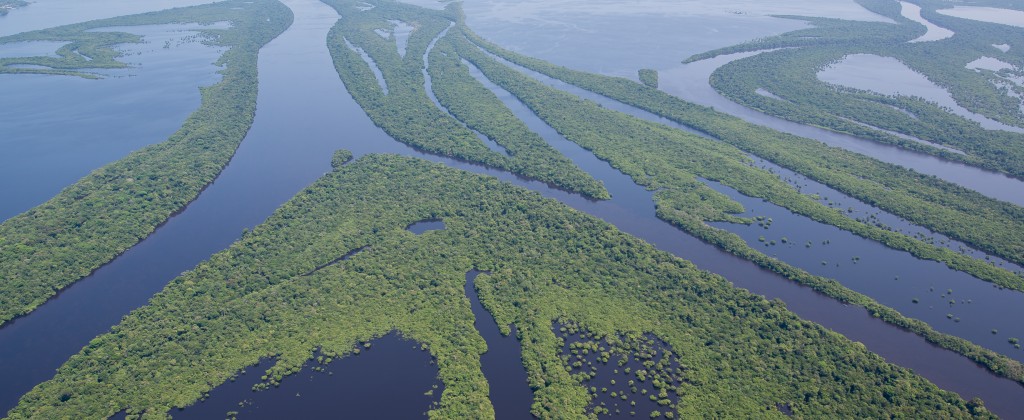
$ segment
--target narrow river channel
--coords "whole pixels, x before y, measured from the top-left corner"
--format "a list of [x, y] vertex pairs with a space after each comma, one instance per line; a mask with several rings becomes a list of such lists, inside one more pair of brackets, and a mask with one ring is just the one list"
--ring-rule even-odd
[[[891, 362], [912, 369], [940, 386], [969, 398], [979, 395], [996, 414], [1024, 413], [1024, 387], [993, 375], [960, 355], [930, 345], [921, 338], [877, 320], [861, 308], [844, 305], [686, 235], [655, 217], [650, 193], [576, 145], [561, 138], [538, 119], [520, 111], [516, 114], [584, 169], [604, 182], [615, 198], [609, 201], [596, 202], [500, 171], [420, 153], [390, 138], [372, 123], [347, 92], [335, 71], [324, 40], [339, 16], [330, 8], [315, 0], [285, 0], [296, 16], [293, 26], [259, 52], [260, 90], [254, 125], [229, 166], [199, 198], [144, 241], [32, 313], [0, 328], [0, 410], [7, 411], [33, 386], [52, 377], [54, 370], [95, 336], [105, 332], [123, 316], [143, 304], [173, 278], [238, 239], [242, 231], [261, 222], [290, 197], [330, 169], [331, 152], [340, 148], [350, 149], [356, 157], [370, 153], [386, 152], [414, 156], [501, 179], [533, 190], [616, 225], [620, 229], [718, 274], [753, 292], [784, 301], [793, 312], [862, 343]], [[502, 99], [512, 107], [516, 101], [507, 94]], [[503, 394], [491, 396], [497, 400], [514, 398]], [[491, 384], [508, 379], [487, 377]]]

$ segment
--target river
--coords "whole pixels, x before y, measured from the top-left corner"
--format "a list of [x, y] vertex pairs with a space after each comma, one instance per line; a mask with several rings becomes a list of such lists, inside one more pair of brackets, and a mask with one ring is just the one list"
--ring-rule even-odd
[[415, 156], [498, 178], [535, 191], [610, 222], [625, 231], [723, 276], [755, 293], [782, 300], [797, 314], [860, 342], [889, 361], [915, 370], [941, 387], [968, 397], [981, 396], [995, 413], [1024, 413], [1024, 388], [1011, 381], [999, 378], [955, 353], [932, 346], [919, 337], [873, 318], [861, 308], [846, 306], [688, 236], [655, 217], [650, 193], [573, 143], [551, 136], [551, 129], [522, 113], [528, 124], [587, 171], [605, 183], [615, 199], [599, 203], [500, 171], [419, 153], [389, 137], [371, 122], [341, 84], [323, 40], [338, 17], [332, 9], [314, 0], [286, 0], [296, 17], [293, 26], [259, 52], [260, 88], [255, 123], [228, 167], [193, 203], [141, 243], [35, 311], [0, 330], [0, 409], [9, 410], [30, 387], [53, 376], [53, 371], [93, 337], [104, 332], [132, 309], [139, 307], [177, 275], [238, 239], [243, 229], [257, 225], [286, 200], [329, 170], [333, 150], [351, 149], [356, 157], [369, 153], [386, 152]]

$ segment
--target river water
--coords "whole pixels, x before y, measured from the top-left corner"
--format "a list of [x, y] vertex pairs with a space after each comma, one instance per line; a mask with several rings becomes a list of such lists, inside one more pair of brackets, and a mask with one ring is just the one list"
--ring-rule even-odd
[[161, 10], [176, 7], [183, 7], [202, 4], [212, 3], [217, 0], [148, 0], [144, 1], [130, 0], [92, 0], [84, 4], [79, 0], [31, 0], [29, 5], [12, 10], [7, 16], [0, 16], [0, 37], [33, 30], [45, 29], [57, 26], [93, 20]]
[[719, 111], [733, 115], [752, 123], [795, 135], [820, 141], [828, 145], [859, 153], [889, 163], [909, 168], [921, 173], [935, 176], [946, 181], [966, 187], [989, 197], [1024, 206], [1024, 182], [1001, 174], [958, 163], [947, 161], [934, 156], [798, 123], [771, 116], [736, 103], [719, 94], [708, 82], [711, 74], [718, 68], [730, 62], [751, 56], [760, 52], [746, 52], [720, 56], [679, 66], [660, 72], [660, 87], [663, 91], [691, 102], [712, 107]]
[[[943, 263], [918, 259], [907, 252], [896, 250], [829, 225], [816, 222], [758, 198], [747, 197], [724, 185], [704, 180], [706, 184], [743, 204], [748, 212], [743, 216], [771, 218], [775, 223], [765, 227], [758, 224], [744, 225], [717, 222], [711, 225], [739, 234], [752, 247], [813, 274], [836, 279], [846, 286], [914, 318], [924, 320], [940, 331], [962, 337], [1019, 360], [1024, 360], [1024, 353], [1009, 344], [1008, 338], [1024, 336], [1024, 326], [1015, 320], [1024, 317], [1024, 309], [1013, 316], [1024, 303], [1024, 293], [998, 288], [962, 272], [951, 270]], [[850, 217], [860, 218], [869, 223], [876, 222], [971, 256], [988, 259], [1010, 270], [1023, 271], [1021, 267], [988, 255], [875, 208], [799, 175], [757, 158], [753, 158], [756, 166], [770, 170], [805, 193], [820, 195], [822, 203], [848, 212]], [[503, 62], [546, 84], [598, 103], [603, 107], [669, 126], [683, 128], [668, 120], [499, 59]], [[585, 153], [564, 144], [561, 137], [531, 114], [526, 107], [486, 80], [481, 80], [505, 100], [507, 105], [536, 132], [543, 134], [564, 153], [579, 155]], [[595, 165], [584, 168], [593, 173]]]
[[[615, 198], [611, 201], [595, 202], [499, 171], [420, 153], [390, 138], [370, 121], [341, 84], [323, 40], [338, 17], [332, 9], [314, 0], [286, 0], [296, 15], [294, 25], [260, 51], [260, 93], [255, 123], [229, 166], [199, 198], [140, 244], [35, 311], [0, 330], [0, 410], [9, 410], [30, 387], [51, 377], [55, 369], [93, 337], [106, 331], [129, 311], [140, 306], [178, 274], [237, 240], [243, 229], [255, 226], [286, 200], [329, 170], [333, 150], [351, 149], [356, 157], [369, 153], [386, 152], [415, 156], [498, 178], [535, 191], [610, 222], [622, 230], [717, 273], [758, 294], [783, 300], [793, 312], [859, 341], [889, 361], [910, 368], [944, 388], [968, 397], [981, 396], [995, 413], [1024, 413], [1024, 389], [1011, 381], [996, 377], [960, 355], [932, 346], [919, 337], [872, 318], [863, 309], [843, 305], [688, 236], [655, 218], [650, 193], [573, 143], [558, 138], [536, 118], [517, 112], [529, 125], [586, 170], [604, 182]], [[491, 396], [499, 401], [507, 398], [504, 394]], [[502, 99], [512, 105], [508, 94]]]
[[[200, 104], [200, 86], [207, 86], [220, 82], [219, 67], [213, 64], [225, 50], [208, 46], [193, 38], [195, 25], [150, 25], [127, 28], [103, 28], [102, 31], [119, 30], [143, 35], [143, 43], [121, 44], [116, 47], [131, 68], [101, 71], [105, 78], [97, 80], [66, 76], [19, 74], [0, 74], [0, 129], [4, 134], [0, 139], [0, 191], [4, 191], [4, 199], [0, 201], [0, 221], [25, 211], [45, 201], [94, 169], [116, 160], [139, 148], [166, 140]], [[0, 45], [0, 56], [20, 57], [54, 55], [63, 42], [26, 42]]]

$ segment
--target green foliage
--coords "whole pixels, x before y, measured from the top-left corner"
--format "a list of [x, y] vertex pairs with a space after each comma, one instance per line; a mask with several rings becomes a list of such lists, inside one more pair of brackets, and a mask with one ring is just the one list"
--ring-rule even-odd
[[[319, 349], [326, 358], [352, 354], [357, 345], [394, 330], [425, 345], [436, 359], [444, 389], [439, 407], [429, 412], [432, 418], [493, 418], [479, 358], [487, 346], [473, 326], [474, 318], [463, 290], [465, 271], [475, 268], [489, 271], [476, 279], [481, 301], [502, 325], [513, 323], [519, 332], [530, 383], [535, 390], [534, 413], [543, 418], [582, 417], [590, 400], [587, 390], [563, 366], [561, 341], [551, 327], [554, 321], [571, 322], [609, 341], [625, 336], [624, 344], [650, 333], [665, 341], [679, 360], [684, 378], [654, 397], [670, 401], [664, 409], [685, 418], [782, 416], [772, 408], [777, 401], [796, 401], [792, 410], [809, 417], [970, 417], [973, 411], [988, 416], [976, 401], [971, 405], [906, 370], [887, 363], [861, 346], [787, 311], [781, 303], [767, 301], [615, 229], [608, 224], [532, 192], [493, 179], [410, 158], [374, 154], [336, 169], [291, 200], [243, 239], [173, 281], [146, 306], [129, 315], [109, 333], [95, 339], [57, 371], [55, 378], [34, 388], [9, 415], [13, 418], [89, 418], [110, 416], [121, 410], [159, 418], [172, 408], [187, 405], [264, 356], [277, 356], [278, 362], [265, 373], [271, 384], [294, 372]], [[409, 223], [429, 218], [444, 219], [448, 229], [415, 235], [404, 229]], [[367, 250], [334, 265], [323, 264], [362, 246]]]
[[830, 279], [819, 277], [755, 250], [737, 235], [705, 224], [710, 221], [751, 222], [733, 215], [743, 211], [742, 206], [705, 185], [699, 178], [722, 182], [748, 196], [759, 197], [820, 222], [830, 224], [922, 258], [940, 261], [980, 278], [1020, 290], [1024, 289], [1024, 280], [1014, 274], [976, 259], [904, 235], [851, 219], [841, 211], [821, 204], [808, 195], [803, 195], [771, 173], [752, 166], [742, 152], [729, 144], [711, 140], [605, 109], [596, 104], [547, 86], [493, 60], [464, 38], [457, 42], [461, 55], [475, 64], [493, 81], [523, 100], [536, 114], [570, 140], [595, 153], [640, 184], [657, 191], [654, 195], [658, 217], [700, 239], [843, 302], [863, 306], [871, 313], [889, 322], [914, 332], [932, 342], [965, 355], [999, 374], [1018, 381], [1024, 381], [1024, 366], [1009, 358], [957, 337], [939, 333], [923, 322], [909, 318]]
[[[225, 66], [221, 82], [202, 89], [202, 104], [167, 141], [147, 147], [94, 171], [47, 202], [0, 224], [0, 324], [32, 310], [61, 289], [89, 274], [147, 236], [161, 223], [196, 197], [226, 165], [251, 125], [257, 97], [256, 59], [259, 49], [289, 26], [292, 19], [291, 10], [275, 0], [258, 0], [253, 2], [233, 1], [88, 22], [0, 38], [0, 43], [28, 40], [87, 39], [103, 43], [112, 38], [127, 40], [127, 34], [85, 32], [90, 29], [113, 26], [187, 22], [209, 23], [227, 20], [234, 24], [229, 30], [209, 30], [211, 43], [229, 48], [217, 63]], [[75, 58], [67, 61], [67, 69], [75, 68]]]
[[[934, 14], [937, 20], [957, 33], [954, 37], [937, 41], [909, 43], [905, 41], [918, 35], [920, 24], [904, 19], [898, 20], [899, 25], [820, 19], [808, 19], [815, 27], [703, 54], [701, 58], [734, 51], [754, 51], [767, 48], [801, 47], [763, 53], [724, 65], [713, 73], [710, 82], [714, 88], [732, 100], [775, 116], [925, 153], [1007, 174], [1024, 179], [1024, 134], [984, 129], [977, 123], [951, 113], [940, 106], [915, 97], [887, 95], [835, 86], [817, 80], [817, 72], [851, 54], [870, 54], [896, 58], [952, 93], [957, 102], [970, 110], [1010, 124], [1024, 124], [1020, 109], [1020, 100], [1006, 94], [1012, 84], [991, 70], [977, 71], [965, 67], [968, 63], [982, 57], [996, 57], [1020, 66], [1024, 63], [1019, 56], [994, 50], [992, 44], [1002, 42], [1024, 42], [1019, 30], [1008, 30], [994, 25]], [[967, 154], [958, 154], [890, 134], [896, 133], [951, 147]], [[759, 88], [786, 93], [781, 101], [758, 94]], [[884, 33], [884, 36], [860, 36], [866, 33]], [[871, 29], [883, 24], [888, 30]]]
[[[580, 72], [514, 53], [486, 41], [467, 31], [466, 35], [475, 43], [491, 52], [517, 64], [694, 128], [741, 150], [777, 164], [873, 206], [1012, 262], [1024, 265], [1024, 208], [989, 198], [968, 189], [894, 165], [884, 163], [857, 153], [827, 146], [817, 141], [787, 134], [752, 124], [710, 108], [690, 103], [660, 91], [626, 79]], [[1021, 290], [1021, 279], [1007, 276], [1004, 270], [982, 267], [975, 262], [950, 255], [945, 262], [952, 267], [1000, 285]]]
[[[363, 2], [351, 0], [327, 0], [343, 16], [332, 29], [328, 37], [328, 45], [336, 68], [350, 93], [375, 123], [396, 139], [417, 148], [433, 153], [504, 169], [598, 199], [610, 197], [604, 186], [529, 131], [482, 86], [464, 83], [469, 74], [450, 74], [431, 68], [431, 76], [437, 78], [436, 95], [455, 117], [436, 106], [427, 95], [423, 73], [423, 58], [431, 41], [449, 27], [454, 17], [450, 11], [434, 11], [392, 2], [382, 2], [371, 10], [359, 11]], [[400, 55], [395, 42], [381, 37], [374, 30], [391, 28], [390, 20], [402, 20], [417, 28], [410, 36], [404, 58]], [[490, 150], [469, 128], [476, 129], [507, 149], [510, 157]], [[380, 86], [369, 64], [349, 44], [364, 50], [380, 71], [388, 88], [386, 93]], [[452, 65], [435, 53], [431, 60], [442, 66]]]
[[649, 87], [654, 88], [658, 88], [659, 80], [657, 71], [652, 69], [641, 69], [637, 71], [640, 82]]
[[340, 150], [336, 151], [332, 158], [332, 167], [337, 168], [347, 163], [352, 160], [353, 156], [351, 152], [347, 150]]
[[429, 56], [431, 65], [428, 70], [431, 74], [434, 90], [440, 103], [454, 116], [464, 122], [468, 127], [478, 131], [504, 146], [511, 156], [511, 171], [539, 179], [551, 181], [560, 180], [556, 183], [570, 190], [583, 192], [590, 197], [606, 199], [610, 196], [601, 183], [574, 165], [570, 160], [546, 143], [544, 139], [532, 131], [507, 108], [497, 96], [472, 77], [447, 39], [441, 39]]

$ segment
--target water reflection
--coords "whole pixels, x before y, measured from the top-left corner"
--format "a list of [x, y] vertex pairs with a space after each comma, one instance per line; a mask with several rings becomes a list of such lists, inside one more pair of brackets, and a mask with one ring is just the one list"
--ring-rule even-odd
[[308, 40], [323, 39], [338, 17], [333, 10], [314, 0], [286, 0], [295, 13], [295, 24], [260, 52], [260, 97], [255, 123], [228, 168], [188, 208], [124, 255], [30, 314], [0, 329], [0, 396], [0, 410], [8, 410], [30, 387], [52, 376], [55, 369], [96, 335], [104, 332], [130, 310], [141, 305], [172, 278], [236, 240], [243, 229], [260, 223], [277, 207], [329, 169], [333, 150], [346, 147], [357, 157], [374, 152], [388, 152], [424, 158], [501, 179], [533, 190], [600, 218], [665, 250], [724, 276], [755, 293], [784, 300], [791, 311], [864, 344], [893, 363], [911, 368], [940, 386], [969, 398], [980, 395], [996, 413], [1024, 412], [1024, 389], [1014, 382], [998, 378], [959, 355], [930, 345], [918, 336], [893, 327], [867, 314], [862, 308], [846, 306], [685, 235], [656, 217], [649, 193], [586, 151], [562, 149], [579, 155], [574, 161], [604, 183], [615, 197], [610, 202], [595, 202], [499, 171], [421, 153], [393, 140], [373, 124], [343, 88], [324, 43]]
[[533, 392], [528, 383], [527, 372], [522, 362], [521, 349], [515, 326], [511, 325], [511, 333], [507, 336], [502, 335], [494, 319], [480, 302], [475, 285], [475, 280], [481, 271], [472, 270], [466, 273], [465, 293], [470, 301], [475, 320], [474, 325], [487, 344], [487, 352], [481, 356], [481, 368], [490, 388], [489, 396], [497, 419], [520, 419], [533, 418], [530, 411], [533, 400]]
[[420, 235], [426, 232], [436, 230], [444, 230], [446, 227], [445, 223], [441, 220], [437, 219], [431, 219], [413, 223], [406, 227], [406, 231], [407, 230], [417, 235]]
[[408, 418], [425, 417], [425, 413], [436, 405], [444, 388], [437, 376], [438, 370], [428, 352], [422, 350], [417, 343], [401, 338], [393, 333], [370, 342], [371, 346], [361, 347], [359, 355], [350, 355], [326, 364], [320, 364], [315, 356], [304, 365], [299, 373], [286, 377], [279, 387], [253, 392], [253, 386], [261, 383], [260, 375], [274, 360], [267, 360], [243, 370], [237, 378], [210, 391], [207, 399], [182, 409], [172, 410], [169, 414], [175, 419], [205, 419], [224, 418], [227, 413], [234, 413], [242, 419], [335, 418], [343, 413], [345, 418]]
[[[1009, 337], [1024, 337], [1024, 326], [1016, 320], [1024, 318], [1024, 293], [999, 288], [961, 272], [949, 269], [944, 263], [918, 259], [906, 252], [894, 250], [878, 243], [792, 213], [788, 210], [758, 198], [749, 197], [719, 183], [706, 181], [707, 185], [741, 203], [748, 210], [742, 216], [762, 218], [749, 225], [718, 223], [709, 224], [737, 234], [751, 247], [816, 275], [835, 279], [848, 288], [868, 296], [910, 317], [924, 321], [939, 331], [964, 338], [1010, 357], [1024, 361], [1024, 353], [1007, 342]], [[1000, 334], [991, 334], [994, 328]]]

